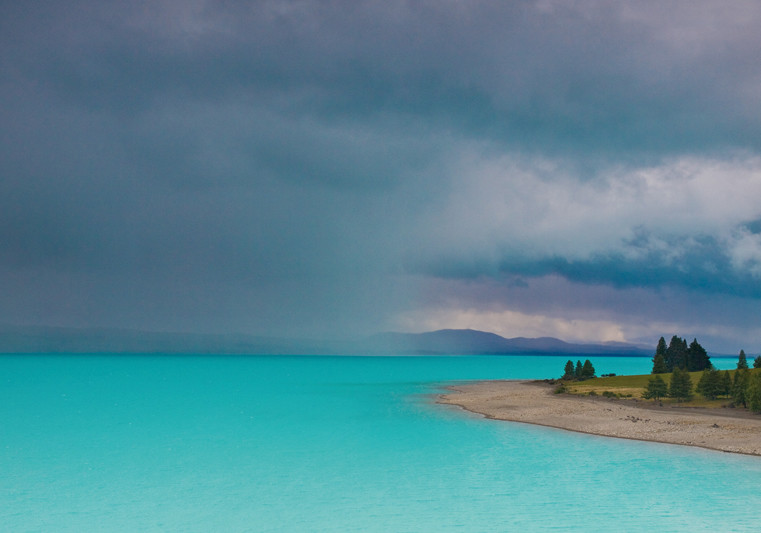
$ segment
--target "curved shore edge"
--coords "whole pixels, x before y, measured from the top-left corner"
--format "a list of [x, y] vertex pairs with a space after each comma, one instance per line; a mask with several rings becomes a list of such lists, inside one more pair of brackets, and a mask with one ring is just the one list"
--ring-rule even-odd
[[699, 447], [726, 452], [761, 456], [761, 417], [750, 415], [742, 411], [681, 408], [677, 407], [660, 407], [648, 403], [554, 394], [552, 386], [542, 382], [505, 380], [501, 381], [484, 381], [447, 386], [449, 392], [438, 396], [437, 403], [458, 406], [466, 410], [493, 419], [534, 424], [594, 435]]

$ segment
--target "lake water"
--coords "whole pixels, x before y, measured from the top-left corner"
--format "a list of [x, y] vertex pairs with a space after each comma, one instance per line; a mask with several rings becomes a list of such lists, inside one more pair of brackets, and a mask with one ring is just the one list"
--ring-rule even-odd
[[[402, 532], [495, 531], [758, 531], [761, 523], [761, 459], [691, 448], [589, 436], [534, 426], [487, 420], [431, 400], [444, 380], [553, 377], [561, 374], [567, 357], [346, 357], [0, 356], [0, 531], [364, 531]], [[648, 358], [592, 358], [598, 373], [648, 373], [651, 364]], [[721, 369], [734, 367], [734, 360], [713, 360]]]

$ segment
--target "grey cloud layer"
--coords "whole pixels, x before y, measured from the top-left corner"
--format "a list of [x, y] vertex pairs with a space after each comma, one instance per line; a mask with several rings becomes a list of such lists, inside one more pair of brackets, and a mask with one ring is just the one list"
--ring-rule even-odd
[[[150, 5], [6, 3], [0, 8], [0, 136], [0, 261], [7, 293], [0, 320], [90, 323], [123, 321], [136, 326], [230, 329], [298, 333], [383, 329], [395, 315], [427, 299], [433, 277], [506, 284], [556, 275], [570, 280], [579, 293], [599, 284], [625, 289], [670, 287], [691, 293], [727, 294], [754, 302], [761, 296], [760, 208], [750, 202], [761, 179], [761, 40], [756, 36], [761, 10], [755, 2], [733, 2], [717, 10], [714, 3], [501, 2], [278, 2], [161, 2]], [[714, 208], [709, 201], [730, 202], [735, 187], [738, 205]], [[632, 320], [648, 305], [638, 300], [632, 307]], [[563, 301], [546, 304], [559, 314]]]
[[429, 127], [451, 127], [465, 134], [527, 147], [540, 141], [542, 150], [594, 148], [619, 152], [747, 146], [759, 148], [759, 42], [755, 30], [759, 12], [754, 3], [738, 3], [717, 13], [712, 5], [692, 2], [663, 7], [653, 2], [627, 6], [594, 2], [562, 3], [542, 9], [533, 3], [406, 3], [305, 2], [209, 3], [198, 9], [167, 3], [164, 17], [130, 8], [69, 9], [53, 15], [50, 41], [41, 33], [27, 33], [24, 23], [38, 22], [42, 15], [33, 13], [8, 17], [12, 69], [49, 83], [57, 94], [90, 110], [101, 108], [111, 113], [148, 111], [182, 99], [210, 104], [262, 105], [289, 114], [315, 116], [324, 121], [364, 121], [388, 113], [425, 121]]

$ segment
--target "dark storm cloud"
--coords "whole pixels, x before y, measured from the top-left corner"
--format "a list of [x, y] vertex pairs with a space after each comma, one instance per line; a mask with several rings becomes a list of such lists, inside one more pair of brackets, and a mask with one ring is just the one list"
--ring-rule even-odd
[[[464, 280], [474, 291], [485, 279], [531, 293], [538, 280], [560, 276], [581, 292], [600, 284], [622, 291], [645, 290], [736, 295], [755, 303], [761, 294], [761, 246], [756, 228], [761, 212], [749, 199], [758, 192], [761, 127], [761, 40], [756, 36], [761, 10], [754, 2], [711, 3], [507, 2], [164, 2], [4, 3], [0, 8], [0, 194], [0, 261], [7, 295], [0, 319], [81, 324], [121, 322], [141, 326], [304, 332], [382, 329], [426, 299], [430, 279]], [[574, 307], [561, 301], [550, 304], [554, 313]], [[633, 304], [631, 321], [647, 307]], [[603, 314], [611, 305], [589, 301]]]
[[[287, 113], [315, 115], [326, 121], [345, 120], [353, 122], [386, 113], [408, 115], [438, 127], [453, 127], [468, 135], [528, 147], [541, 142], [541, 149], [627, 151], [701, 150], [727, 146], [759, 148], [758, 57], [761, 47], [754, 30], [758, 9], [744, 2], [728, 13], [715, 13], [710, 4], [681, 4], [681, 10], [646, 2], [633, 6], [593, 2], [535, 4], [531, 2], [416, 3], [292, 2], [226, 3], [164, 4], [164, 9], [103, 6], [78, 10], [69, 6], [48, 19], [53, 43], [38, 33], [11, 31], [18, 56], [9, 61], [17, 71], [49, 83], [54, 91], [88, 109], [104, 108], [113, 113], [141, 111], [177, 98], [205, 101], [254, 99]], [[42, 15], [33, 12], [15, 15], [40, 26]]]
[[657, 288], [670, 286], [706, 292], [738, 295], [755, 298], [761, 297], [761, 284], [752, 272], [735, 268], [724, 245], [713, 236], [694, 236], [686, 244], [684, 235], [667, 242], [671, 249], [667, 252], [660, 248], [656, 249], [648, 247], [646, 242], [638, 244], [624, 243], [630, 251], [633, 247], [640, 251], [637, 257], [625, 256], [623, 252], [595, 253], [588, 258], [572, 259], [561, 256], [551, 256], [533, 260], [516, 254], [510, 254], [490, 262], [484, 258], [454, 258], [432, 262], [421, 267], [422, 272], [446, 279], [476, 280], [483, 277], [512, 280], [517, 276], [536, 277], [559, 275], [570, 281], [583, 284], [601, 283], [620, 288], [637, 287], [650, 287]]

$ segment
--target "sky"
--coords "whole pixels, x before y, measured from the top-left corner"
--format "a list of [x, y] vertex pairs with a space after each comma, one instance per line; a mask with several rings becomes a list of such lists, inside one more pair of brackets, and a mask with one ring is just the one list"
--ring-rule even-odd
[[417, 332], [443, 328], [474, 328], [512, 337], [556, 336], [572, 342], [613, 341], [656, 343], [659, 336], [697, 337], [710, 352], [761, 352], [761, 4], [754, 1], [419, 1], [86, 1], [32, 1], [0, 1], [0, 322], [22, 325], [122, 328], [316, 338], [353, 338], [383, 331]]

